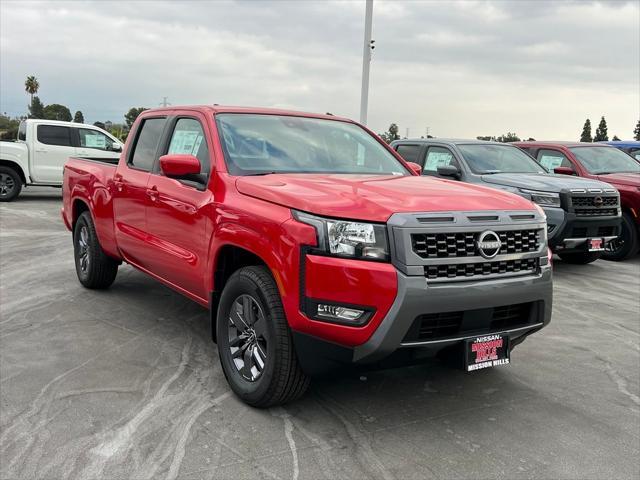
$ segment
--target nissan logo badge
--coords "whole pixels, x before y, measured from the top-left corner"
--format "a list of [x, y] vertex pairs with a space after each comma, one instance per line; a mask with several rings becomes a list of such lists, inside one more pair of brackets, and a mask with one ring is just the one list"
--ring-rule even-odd
[[483, 231], [479, 236], [476, 243], [477, 248], [481, 256], [487, 259], [493, 258], [499, 253], [502, 246], [502, 243], [499, 237], [495, 232], [491, 231]]

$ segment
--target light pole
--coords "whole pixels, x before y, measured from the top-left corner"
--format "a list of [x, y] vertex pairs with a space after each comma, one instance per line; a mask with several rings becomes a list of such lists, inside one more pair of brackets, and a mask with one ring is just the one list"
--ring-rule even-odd
[[361, 94], [360, 119], [360, 123], [366, 126], [367, 118], [369, 81], [369, 77], [371, 57], [371, 53], [374, 47], [374, 42], [371, 38], [372, 30], [373, 0], [366, 0], [365, 23], [364, 37], [363, 54], [362, 79]]

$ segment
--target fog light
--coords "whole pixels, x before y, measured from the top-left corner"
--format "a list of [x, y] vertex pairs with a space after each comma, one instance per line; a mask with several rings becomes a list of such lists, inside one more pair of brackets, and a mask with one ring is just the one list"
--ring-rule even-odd
[[324, 304], [317, 304], [317, 317], [338, 321], [358, 324], [365, 311], [357, 309], [340, 306]]

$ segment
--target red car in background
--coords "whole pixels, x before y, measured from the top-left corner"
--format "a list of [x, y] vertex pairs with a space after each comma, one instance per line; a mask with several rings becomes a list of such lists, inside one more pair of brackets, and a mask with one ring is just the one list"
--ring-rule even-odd
[[604, 144], [565, 142], [538, 142], [519, 142], [513, 143], [532, 156], [541, 164], [549, 170], [558, 174], [575, 175], [599, 180], [609, 183], [618, 189], [620, 194], [622, 210], [622, 232], [620, 237], [611, 243], [609, 250], [602, 257], [612, 260], [622, 260], [637, 254], [640, 247], [640, 162], [614, 147]]

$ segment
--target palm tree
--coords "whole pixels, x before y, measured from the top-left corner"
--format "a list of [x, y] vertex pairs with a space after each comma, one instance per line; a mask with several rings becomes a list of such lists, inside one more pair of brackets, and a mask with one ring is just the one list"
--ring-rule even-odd
[[28, 76], [25, 82], [25, 90], [29, 95], [30, 93], [31, 100], [31, 104], [33, 101], [33, 96], [38, 92], [39, 86], [39, 82], [38, 82], [36, 77], [34, 76]]

